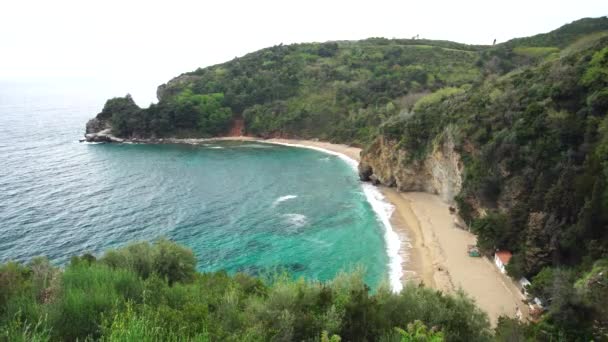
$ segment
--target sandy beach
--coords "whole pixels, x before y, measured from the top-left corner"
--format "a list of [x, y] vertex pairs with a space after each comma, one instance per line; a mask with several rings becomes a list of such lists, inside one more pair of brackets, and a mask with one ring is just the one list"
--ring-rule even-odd
[[445, 203], [436, 195], [414, 192], [401, 194], [393, 189], [382, 189], [386, 196], [396, 207], [395, 214], [403, 217], [412, 241], [412, 262], [403, 266], [419, 275], [420, 280], [432, 287], [446, 293], [453, 293], [460, 288], [475, 300], [479, 307], [488, 313], [493, 327], [501, 315], [515, 317], [518, 309], [525, 318], [528, 313], [527, 307], [523, 302], [519, 291], [511, 279], [499, 271], [492, 261], [484, 257], [478, 258], [467, 256], [467, 245], [476, 244], [476, 237], [471, 233], [455, 226], [455, 217], [449, 212], [449, 205]]

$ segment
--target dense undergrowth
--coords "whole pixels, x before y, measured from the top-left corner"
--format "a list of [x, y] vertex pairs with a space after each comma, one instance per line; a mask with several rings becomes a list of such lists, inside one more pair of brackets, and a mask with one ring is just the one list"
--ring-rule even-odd
[[195, 272], [195, 258], [191, 251], [166, 240], [159, 240], [153, 244], [139, 243], [107, 252], [97, 259], [91, 255], [76, 257], [63, 269], [52, 266], [45, 258], [37, 258], [26, 264], [8, 263], [0, 266], [0, 341], [60, 340], [149, 341], [339, 341], [414, 341], [413, 336], [423, 337], [422, 341], [486, 341], [492, 338], [487, 317], [463, 294], [450, 296], [422, 287], [408, 286], [398, 295], [382, 287], [372, 294], [362, 280], [362, 273], [342, 274], [327, 283], [291, 279], [288, 275], [277, 275], [264, 280], [243, 274], [199, 273]]

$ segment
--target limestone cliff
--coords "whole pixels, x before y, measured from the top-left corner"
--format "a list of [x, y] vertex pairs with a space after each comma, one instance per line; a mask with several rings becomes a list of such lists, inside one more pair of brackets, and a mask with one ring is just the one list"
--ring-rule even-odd
[[422, 191], [437, 194], [447, 203], [453, 203], [455, 197], [460, 191], [462, 187], [462, 180], [463, 164], [459, 153], [454, 149], [455, 145], [453, 139], [450, 134], [444, 134], [442, 141], [434, 146], [433, 151], [424, 160], [410, 160], [407, 151], [398, 147], [398, 142], [380, 137], [367, 149], [362, 153], [362, 157], [359, 167], [360, 176], [362, 180], [370, 180], [388, 186], [395, 187], [401, 191]]

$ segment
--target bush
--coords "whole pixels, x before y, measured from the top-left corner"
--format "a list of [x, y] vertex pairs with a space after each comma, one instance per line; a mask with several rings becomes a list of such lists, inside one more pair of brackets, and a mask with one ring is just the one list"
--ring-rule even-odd
[[[11, 274], [24, 274], [23, 281], [15, 283], [7, 295], [10, 311], [3, 303], [2, 310], [17, 313], [0, 317], [0, 340], [74, 340], [97, 339], [104, 341], [159, 340], [175, 341], [208, 340], [250, 341], [269, 340], [294, 340], [363, 341], [400, 338], [395, 328], [415, 324], [407, 333], [417, 337], [424, 332], [435, 340], [443, 333], [447, 341], [485, 341], [490, 337], [488, 318], [465, 295], [448, 296], [432, 290], [411, 286], [396, 294], [383, 287], [372, 294], [363, 281], [364, 271], [339, 275], [332, 281], [324, 283], [295, 280], [285, 273], [265, 282], [242, 274], [230, 276], [223, 272], [201, 274], [194, 272], [189, 250], [165, 240], [152, 244], [140, 243], [110, 251], [97, 261], [79, 256], [61, 272], [51, 266], [51, 274], [57, 273], [61, 285], [58, 293], [47, 302], [36, 301], [36, 291], [29, 291], [32, 268], [15, 264], [2, 266], [2, 270], [11, 269]], [[36, 261], [37, 268], [45, 269], [43, 261]], [[168, 270], [175, 267], [181, 271], [174, 273]], [[434, 328], [425, 331], [421, 324]], [[30, 312], [26, 315], [15, 308]], [[138, 259], [132, 253], [141, 253]], [[142, 275], [149, 272], [145, 280]]]
[[63, 274], [61, 296], [52, 304], [50, 317], [53, 335], [61, 339], [74, 340], [89, 337], [98, 338], [101, 334], [100, 328], [103, 316], [108, 314], [114, 309], [121, 306], [128, 300], [141, 301], [142, 283], [136, 274], [124, 269], [114, 269], [102, 264], [85, 265], [81, 264], [68, 267]]
[[160, 239], [152, 245], [146, 242], [133, 244], [121, 249], [108, 251], [99, 261], [114, 268], [120, 268], [132, 270], [140, 277], [147, 279], [150, 275], [155, 274], [165, 279], [171, 284], [175, 282], [184, 282], [191, 281], [195, 275], [196, 260], [192, 251], [166, 239]]

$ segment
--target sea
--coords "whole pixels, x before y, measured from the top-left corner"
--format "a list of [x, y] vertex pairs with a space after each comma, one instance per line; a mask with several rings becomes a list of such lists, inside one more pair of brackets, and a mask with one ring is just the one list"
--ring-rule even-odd
[[255, 142], [216, 142], [200, 145], [95, 144], [79, 142], [83, 135], [86, 121], [100, 111], [112, 89], [97, 90], [93, 85], [15, 82], [0, 82], [0, 262], [14, 261], [25, 262], [36, 256], [46, 256], [57, 265], [68, 263], [71, 256], [89, 253], [100, 255], [106, 250], [137, 242], [167, 238], [191, 248], [196, 254], [198, 271], [211, 272], [224, 270], [230, 273], [241, 272], [256, 275], [286, 272], [296, 277], [322, 281], [331, 279], [341, 272], [364, 269], [366, 282], [372, 289], [384, 283], [399, 290], [400, 262], [395, 237], [388, 221], [391, 208], [376, 189], [359, 181], [353, 162], [344, 156], [312, 149]]

